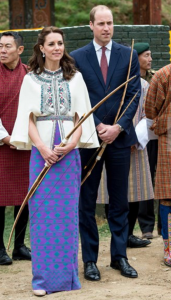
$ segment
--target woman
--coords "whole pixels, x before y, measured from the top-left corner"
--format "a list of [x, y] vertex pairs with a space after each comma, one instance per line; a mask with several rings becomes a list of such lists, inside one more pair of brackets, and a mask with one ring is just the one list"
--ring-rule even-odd
[[78, 203], [81, 173], [79, 152], [77, 147], [98, 147], [98, 141], [94, 124], [93, 117], [88, 118], [75, 132], [65, 147], [59, 148], [59, 144], [71, 130], [83, 114], [88, 112], [91, 108], [87, 90], [81, 74], [75, 69], [73, 60], [66, 52], [64, 45], [63, 31], [55, 27], [45, 27], [38, 36], [38, 41], [34, 48], [34, 53], [29, 63], [30, 71], [25, 77], [21, 88], [18, 113], [11, 140], [10, 142], [18, 148], [30, 149], [33, 143], [30, 164], [30, 187], [44, 166], [44, 162], [52, 167], [32, 197], [29, 201], [31, 246], [32, 250], [32, 268], [33, 278], [32, 283], [34, 295], [41, 296], [54, 292], [79, 289], [80, 285], [78, 277]]

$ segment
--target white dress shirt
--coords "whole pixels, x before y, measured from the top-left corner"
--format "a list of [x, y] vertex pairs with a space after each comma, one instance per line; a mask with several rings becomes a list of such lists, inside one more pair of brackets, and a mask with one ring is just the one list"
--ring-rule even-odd
[[[95, 41], [94, 39], [93, 42], [95, 49], [97, 57], [99, 64], [100, 65], [102, 53], [102, 46], [98, 45]], [[110, 40], [110, 42], [104, 47], [106, 47], [106, 51], [105, 52], [107, 60], [108, 66], [109, 66], [111, 52], [112, 44], [112, 40]]]
[[0, 120], [0, 145], [1, 145], [5, 144], [2, 142], [2, 138], [3, 139], [8, 136], [10, 135], [8, 133], [2, 124], [1, 118]]

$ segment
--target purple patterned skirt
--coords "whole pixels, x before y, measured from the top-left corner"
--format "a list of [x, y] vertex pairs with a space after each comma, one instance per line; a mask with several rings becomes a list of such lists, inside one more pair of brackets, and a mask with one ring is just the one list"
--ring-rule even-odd
[[[45, 290], [48, 294], [59, 291], [66, 291], [80, 289], [80, 283], [78, 277], [78, 202], [80, 189], [81, 171], [79, 151], [74, 149], [58, 163], [54, 164], [49, 171], [31, 199], [29, 201], [30, 223], [31, 248], [32, 254], [32, 274], [33, 272], [32, 286], [34, 290], [40, 289]], [[30, 187], [38, 175], [44, 167], [44, 161], [36, 147], [33, 147], [31, 155], [30, 166]], [[55, 139], [55, 144], [59, 144], [61, 140], [57, 124]]]

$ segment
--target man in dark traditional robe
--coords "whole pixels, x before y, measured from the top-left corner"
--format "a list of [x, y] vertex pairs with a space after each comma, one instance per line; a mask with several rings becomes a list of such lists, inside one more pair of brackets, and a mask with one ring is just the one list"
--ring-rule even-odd
[[[17, 149], [10, 144], [10, 136], [12, 132], [17, 113], [20, 88], [24, 77], [27, 72], [27, 66], [21, 63], [20, 55], [24, 49], [22, 37], [16, 32], [4, 32], [0, 38], [0, 265], [12, 264], [12, 260], [6, 252], [3, 236], [4, 235], [5, 217], [5, 210], [6, 206], [14, 206], [14, 218], [15, 218], [22, 202], [28, 190], [29, 180], [29, 165], [30, 151], [17, 151]], [[28, 207], [26, 206], [16, 227], [15, 235], [14, 248], [12, 255], [13, 260], [20, 260], [22, 259], [31, 260], [31, 250], [24, 245], [24, 240], [28, 217]]]

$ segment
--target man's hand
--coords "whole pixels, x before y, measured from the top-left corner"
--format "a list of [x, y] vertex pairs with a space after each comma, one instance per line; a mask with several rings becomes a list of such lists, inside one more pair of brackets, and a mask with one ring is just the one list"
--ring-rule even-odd
[[8, 136], [3, 139], [2, 140], [3, 143], [7, 145], [12, 149], [16, 149], [16, 147], [10, 144], [10, 140], [11, 136]]
[[118, 124], [112, 125], [106, 125], [102, 123], [100, 123], [97, 127], [98, 135], [102, 141], [103, 141], [108, 144], [111, 144], [118, 136], [120, 132], [120, 126]]

